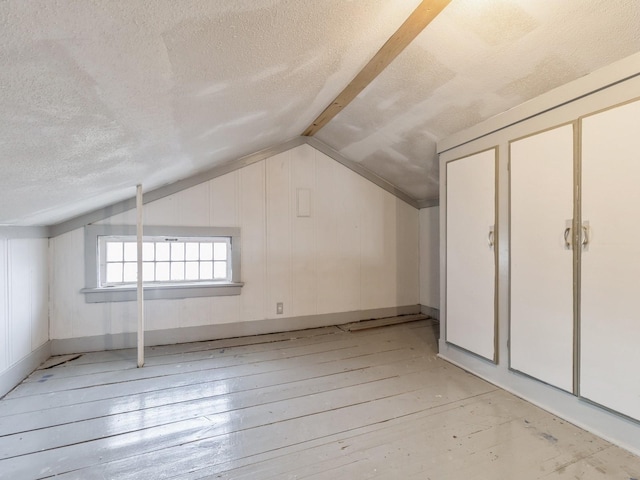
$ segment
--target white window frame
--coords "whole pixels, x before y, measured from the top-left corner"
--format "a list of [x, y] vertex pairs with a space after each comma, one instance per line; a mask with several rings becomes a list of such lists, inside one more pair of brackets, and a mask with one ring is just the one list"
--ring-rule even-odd
[[[144, 228], [144, 241], [155, 241], [159, 239], [177, 239], [181, 241], [193, 241], [209, 239], [217, 237], [228, 239], [227, 266], [228, 275], [226, 280], [193, 280], [158, 282], [144, 282], [145, 299], [170, 299], [211, 296], [239, 295], [243, 284], [240, 280], [240, 229], [228, 227], [201, 227], [149, 226]], [[85, 227], [85, 288], [81, 290], [87, 303], [135, 301], [137, 293], [135, 283], [111, 284], [104, 281], [104, 277], [101, 273], [105, 265], [101, 249], [106, 239], [126, 239], [135, 238], [136, 226], [90, 225]]]
[[[185, 258], [181, 260], [176, 260], [169, 258], [165, 260], [159, 260], [155, 258], [151, 260], [143, 259], [143, 265], [154, 264], [154, 277], [157, 273], [156, 268], [158, 263], [167, 263], [171, 270], [172, 264], [198, 263], [200, 273], [200, 264], [205, 262], [212, 264], [211, 278], [201, 279], [187, 279], [161, 280], [145, 278], [145, 285], [167, 284], [202, 283], [228, 283], [232, 281], [232, 262], [231, 237], [225, 236], [210, 237], [156, 236], [145, 235], [143, 241], [145, 245], [151, 243], [156, 245], [153, 250], [157, 251], [157, 245], [162, 244], [170, 245], [171, 252], [174, 249], [173, 245], [194, 243], [225, 244], [224, 258], [215, 258], [215, 250], [212, 245], [212, 256], [210, 260], [195, 259], [189, 260]], [[122, 259], [113, 261], [109, 260], [107, 252], [107, 244], [113, 242], [130, 244], [137, 249], [136, 236], [131, 236], [110, 235], [108, 236], [98, 236], [99, 278], [99, 287], [106, 287], [136, 285], [136, 280], [125, 281], [126, 274], [123, 270], [121, 277], [122, 281], [108, 280], [108, 268], [110, 264], [121, 264], [124, 268], [126, 264], [136, 267], [135, 273], [137, 274], [137, 263], [134, 259], [126, 260], [126, 247], [124, 250]], [[213, 274], [215, 269], [213, 264], [225, 262], [224, 277], [214, 278]], [[133, 252], [137, 257], [137, 251]]]

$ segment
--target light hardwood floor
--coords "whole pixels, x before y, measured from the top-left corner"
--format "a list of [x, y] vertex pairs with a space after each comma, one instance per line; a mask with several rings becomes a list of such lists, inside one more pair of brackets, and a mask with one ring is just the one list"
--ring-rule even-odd
[[63, 479], [332, 479], [515, 479], [560, 478], [633, 480], [640, 477], [640, 459], [503, 391], [437, 358], [437, 325], [428, 320], [348, 333], [336, 327], [235, 339], [148, 348], [146, 367], [137, 370], [134, 350], [91, 353], [63, 365], [38, 370], [0, 401], [0, 478], [16, 480], [53, 477]]

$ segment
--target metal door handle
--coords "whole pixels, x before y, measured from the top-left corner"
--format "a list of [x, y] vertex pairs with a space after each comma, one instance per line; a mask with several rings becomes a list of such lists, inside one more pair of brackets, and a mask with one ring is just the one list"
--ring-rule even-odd
[[567, 227], [564, 231], [564, 236], [565, 248], [567, 249], [571, 249], [571, 241], [569, 237], [571, 232], [571, 227]]
[[494, 246], [494, 230], [492, 229], [490, 229], [488, 235], [488, 244], [489, 248], [493, 248]]
[[589, 237], [588, 226], [584, 225], [582, 225], [583, 236], [581, 244], [582, 244], [582, 247], [586, 247], [589, 243]]

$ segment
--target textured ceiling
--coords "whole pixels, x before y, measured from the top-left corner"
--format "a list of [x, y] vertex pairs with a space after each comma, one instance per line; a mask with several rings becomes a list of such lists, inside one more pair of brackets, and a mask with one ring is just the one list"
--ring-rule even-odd
[[[134, 184], [143, 183], [147, 191], [298, 136], [349, 82], [416, 7], [420, 0], [0, 0], [0, 224], [51, 224], [134, 195]], [[317, 135], [319, 139], [396, 185], [417, 199], [437, 198], [436, 141], [551, 89], [640, 50], [640, 3], [635, 0], [455, 0], [362, 94]]]
[[640, 2], [636, 0], [454, 0], [395, 61], [353, 102], [316, 136], [350, 159], [358, 162], [420, 200], [438, 198], [438, 164], [435, 151], [437, 141], [640, 50]]

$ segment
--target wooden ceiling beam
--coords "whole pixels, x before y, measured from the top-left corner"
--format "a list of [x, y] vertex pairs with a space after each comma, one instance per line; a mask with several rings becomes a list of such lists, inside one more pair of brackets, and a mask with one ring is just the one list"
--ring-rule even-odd
[[367, 87], [422, 31], [452, 0], [423, 0], [420, 4], [400, 27], [387, 41], [367, 64], [334, 100], [312, 123], [301, 135], [305, 136], [312, 136], [320, 130]]

